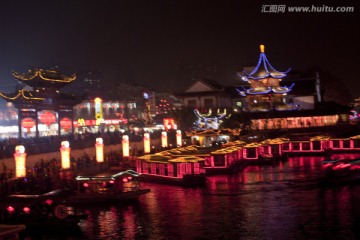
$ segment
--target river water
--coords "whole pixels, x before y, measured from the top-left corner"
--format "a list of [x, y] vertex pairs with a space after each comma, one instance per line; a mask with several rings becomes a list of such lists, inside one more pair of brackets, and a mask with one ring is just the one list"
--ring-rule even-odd
[[105, 239], [113, 240], [120, 239], [190, 240], [227, 239], [231, 240], [240, 239], [340, 239], [360, 239], [360, 185], [325, 186], [319, 185], [319, 178], [323, 175], [321, 164], [323, 157], [295, 157], [271, 166], [256, 166], [248, 167], [242, 172], [230, 175], [223, 175], [209, 176], [207, 186], [203, 188], [187, 188], [159, 184], [143, 183], [143, 188], [150, 188], [151, 192], [140, 197], [138, 202], [124, 205], [88, 206], [81, 207], [90, 215], [80, 223], [79, 231], [73, 232], [68, 231], [31, 235], [25, 239], [86, 239], [90, 240]]

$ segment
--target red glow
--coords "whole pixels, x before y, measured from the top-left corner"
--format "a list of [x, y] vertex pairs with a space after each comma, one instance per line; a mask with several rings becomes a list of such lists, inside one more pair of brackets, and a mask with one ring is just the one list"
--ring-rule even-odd
[[22, 120], [22, 127], [26, 128], [28, 133], [29, 133], [31, 128], [35, 126], [35, 120], [31, 118], [26, 118]]
[[332, 170], [342, 169], [347, 168], [351, 166], [351, 164], [347, 163], [340, 163], [332, 168], [334, 169]]
[[72, 121], [68, 118], [62, 118], [60, 121], [60, 126], [65, 130], [67, 130], [71, 128]]
[[128, 180], [132, 180], [132, 176], [130, 176], [129, 175]]
[[49, 199], [48, 198], [45, 202], [46, 204], [50, 206], [51, 205], [53, 204], [53, 200]]
[[28, 207], [24, 207], [23, 210], [25, 213], [29, 214], [30, 212], [30, 208]]
[[333, 163], [326, 163], [328, 164], [323, 164], [322, 166], [323, 168], [327, 168], [333, 165], [331, 164]]
[[109, 182], [110, 184], [114, 184], [115, 181], [114, 180], [110, 180]]
[[14, 207], [10, 206], [9, 207], [8, 205], [7, 210], [9, 213], [13, 213], [15, 211]]
[[50, 125], [55, 122], [56, 122], [56, 117], [54, 113], [49, 111], [44, 111], [44, 112], [40, 114], [39, 118], [40, 122], [41, 122], [49, 126]]
[[86, 189], [87, 187], [88, 189], [89, 185], [88, 183], [84, 183], [83, 185]]
[[128, 182], [128, 179], [127, 178], [123, 178], [122, 180], [124, 183]]

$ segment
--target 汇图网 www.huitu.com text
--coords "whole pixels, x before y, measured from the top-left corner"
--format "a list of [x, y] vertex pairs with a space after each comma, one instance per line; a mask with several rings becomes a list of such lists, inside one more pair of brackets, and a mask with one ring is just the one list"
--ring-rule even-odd
[[314, 5], [308, 6], [298, 6], [276, 5], [262, 5], [261, 10], [262, 13], [347, 13], [354, 12], [355, 8], [352, 6], [336, 6], [338, 7], [332, 6], [323, 5], [319, 6]]

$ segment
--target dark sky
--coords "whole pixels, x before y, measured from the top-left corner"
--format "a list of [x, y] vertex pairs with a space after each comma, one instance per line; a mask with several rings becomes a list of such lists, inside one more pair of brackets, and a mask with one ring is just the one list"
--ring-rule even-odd
[[[29, 1], [6, 0], [1, 2], [0, 13], [0, 90], [12, 90], [15, 82], [11, 75], [11, 70], [23, 72], [33, 67], [47, 68], [58, 65], [66, 73], [80, 73], [91, 71], [99, 73], [105, 82], [114, 84], [118, 81], [124, 81], [151, 86], [165, 90], [178, 89], [190, 83], [195, 69], [218, 69], [209, 76], [223, 84], [230, 84], [237, 81], [236, 72], [244, 65], [253, 65], [257, 63], [260, 44], [265, 44], [267, 57], [273, 66], [279, 70], [319, 67], [339, 77], [345, 82], [355, 97], [360, 96], [360, 81], [358, 72], [360, 68], [359, 49], [360, 22], [358, 1], [297, 1], [297, 4], [289, 4], [295, 1], [281, 1], [201, 0], [141, 0], [73, 0]], [[282, 4], [289, 6], [348, 6], [355, 7], [355, 13], [261, 13], [263, 4], [275, 5]], [[202, 75], [198, 70], [196, 76]]]

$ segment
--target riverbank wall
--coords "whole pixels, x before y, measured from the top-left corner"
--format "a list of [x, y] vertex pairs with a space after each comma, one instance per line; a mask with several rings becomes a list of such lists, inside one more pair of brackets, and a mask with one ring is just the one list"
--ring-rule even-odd
[[[26, 158], [26, 169], [32, 169], [36, 163], [40, 162], [42, 158], [43, 162], [48, 162], [54, 159], [61, 160], [60, 145], [58, 152], [45, 153], [41, 154], [29, 155]], [[95, 157], [96, 153], [95, 145], [94, 147], [76, 150], [71, 150], [71, 157], [77, 159], [86, 156]], [[5, 168], [8, 172], [9, 170], [15, 171], [15, 158], [6, 158], [0, 160], [0, 167], [4, 168], [0, 172], [4, 171]], [[112, 145], [104, 146], [104, 154], [105, 156], [113, 152], [118, 153], [122, 152], [122, 144]], [[142, 142], [130, 142], [130, 152], [135, 151], [143, 151], [144, 147]], [[161, 139], [155, 139], [151, 141], [151, 146], [157, 147], [161, 147]]]

